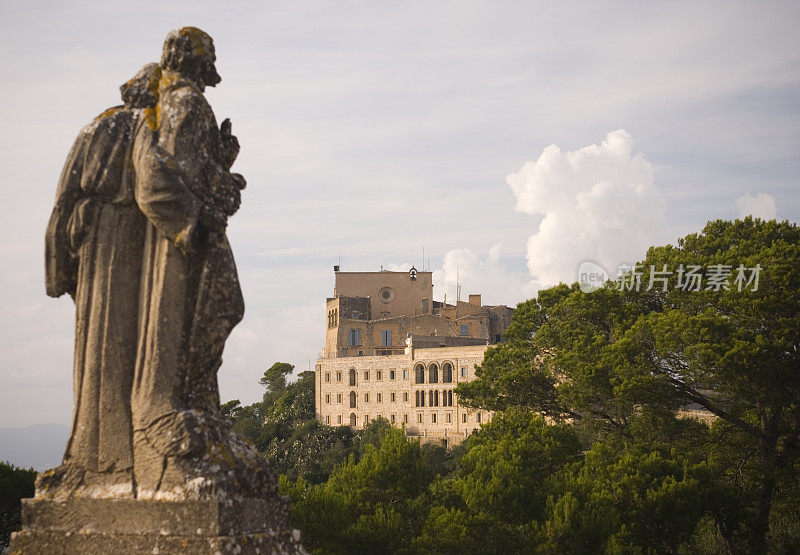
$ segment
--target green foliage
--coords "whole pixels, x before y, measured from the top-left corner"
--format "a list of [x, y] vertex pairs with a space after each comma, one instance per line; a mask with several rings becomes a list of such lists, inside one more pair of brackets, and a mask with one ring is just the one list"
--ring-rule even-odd
[[220, 410], [222, 414], [228, 417], [235, 422], [237, 415], [242, 408], [241, 405], [240, 400], [236, 399], [227, 402], [221, 405]]
[[353, 429], [345, 426], [336, 428], [323, 425], [315, 419], [314, 398], [314, 373], [302, 372], [297, 382], [285, 384], [285, 376], [294, 367], [285, 363], [275, 363], [266, 373], [262, 383], [268, 382], [268, 389], [262, 402], [243, 407], [237, 400], [227, 402], [222, 407], [223, 412], [231, 418], [236, 431], [252, 441], [270, 462], [276, 471], [294, 480], [301, 477], [313, 483], [325, 482], [334, 467], [359, 449]]
[[418, 498], [433, 479], [427, 471], [418, 443], [406, 441], [404, 432], [395, 428], [379, 427], [376, 431], [380, 436], [379, 447], [367, 442], [360, 460], [353, 454], [342, 464], [335, 469], [325, 484], [313, 485], [301, 479], [293, 483], [285, 478], [280, 481], [281, 493], [289, 495], [292, 500], [292, 524], [303, 531], [305, 545], [321, 553], [379, 553], [410, 544], [418, 525], [419, 505]]
[[[524, 302], [514, 316], [512, 340], [489, 351], [476, 381], [458, 387], [461, 404], [498, 410], [518, 406], [541, 412], [557, 420], [571, 419], [586, 442], [632, 440], [641, 432], [632, 425], [644, 414], [667, 424], [677, 407], [695, 402], [723, 420], [710, 456], [719, 480], [718, 491], [737, 492], [731, 500], [734, 508], [718, 508], [714, 521], [733, 550], [760, 550], [767, 540], [774, 495], [797, 481], [795, 469], [800, 438], [800, 376], [798, 356], [800, 341], [800, 231], [795, 225], [749, 219], [709, 222], [702, 233], [685, 236], [676, 246], [652, 247], [643, 262], [642, 291], [599, 290], [589, 294], [562, 285], [539, 294], [539, 300]], [[758, 286], [740, 291], [732, 279], [730, 289], [691, 291], [676, 288], [675, 278], [664, 292], [658, 286], [647, 291], [651, 264], [658, 270], [698, 265], [704, 268], [706, 281], [710, 267], [722, 264], [736, 273], [738, 266], [763, 268]], [[562, 499], [562, 510], [576, 502], [575, 493]], [[614, 545], [637, 542], [618, 536]], [[656, 434], [648, 436], [648, 441], [665, 441]]]
[[282, 391], [286, 388], [286, 376], [290, 375], [294, 370], [294, 366], [288, 363], [276, 362], [270, 368], [265, 371], [263, 376], [260, 380], [259, 383], [267, 388], [268, 392], [273, 393], [278, 393]]
[[22, 469], [10, 464], [0, 461], [0, 551], [8, 546], [11, 532], [19, 529], [21, 525], [21, 499], [33, 497], [36, 473], [33, 469]]
[[455, 472], [431, 485], [429, 494], [430, 510], [421, 534], [415, 541], [415, 545], [425, 550], [459, 553], [471, 551], [483, 552], [524, 551], [533, 548], [534, 533], [545, 509], [546, 497], [543, 487], [546, 479], [564, 465], [578, 460], [580, 453], [578, 438], [569, 425], [547, 425], [542, 417], [523, 410], [512, 410], [498, 415], [467, 441], [466, 451]]
[[544, 548], [549, 551], [577, 553], [604, 551], [640, 551], [673, 552], [690, 539], [698, 523], [707, 510], [713, 489], [709, 464], [675, 450], [665, 453], [651, 450], [648, 444], [627, 444], [621, 450], [610, 444], [598, 443], [587, 454], [581, 463], [570, 465], [550, 484], [549, 489], [555, 492], [548, 500], [548, 517], [541, 531]]

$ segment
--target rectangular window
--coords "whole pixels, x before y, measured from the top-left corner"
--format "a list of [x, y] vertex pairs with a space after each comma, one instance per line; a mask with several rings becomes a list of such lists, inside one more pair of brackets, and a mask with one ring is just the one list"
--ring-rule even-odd
[[477, 413], [476, 417], [476, 421], [477, 423], [481, 423], [481, 413]]
[[341, 372], [337, 372], [337, 382], [341, 382], [342, 380], [342, 374]]
[[326, 404], [330, 404], [331, 398], [330, 394], [326, 394], [325, 399]]
[[369, 402], [369, 393], [364, 393], [364, 402], [367, 403]]
[[494, 322], [498, 322], [499, 320], [499, 315], [497, 314], [493, 314], [492, 317], [492, 321]]
[[446, 423], [451, 423], [452, 421], [452, 415], [451, 413], [447, 413], [446, 416]]
[[403, 417], [403, 421], [404, 423], [408, 423], [408, 414], [404, 414]]
[[340, 394], [337, 394], [337, 403], [342, 403], [342, 393], [338, 393]]
[[365, 370], [363, 374], [364, 376], [364, 381], [369, 381], [369, 370]]
[[418, 423], [423, 423], [423, 416], [422, 414], [418, 414]]
[[461, 367], [461, 376], [462, 378], [466, 378], [467, 376], [467, 371], [466, 367]]
[[395, 424], [396, 419], [394, 414], [391, 415], [391, 420], [390, 420], [392, 424]]
[[382, 372], [381, 370], [377, 370], [376, 373], [376, 381], [381, 381], [382, 379]]
[[395, 370], [390, 370], [389, 375], [390, 376], [390, 380], [395, 380]]
[[403, 379], [406, 380], [408, 379], [408, 369], [404, 369], [403, 372]]
[[390, 399], [393, 404], [396, 400], [395, 393], [393, 392], [391, 393], [390, 394]]
[[462, 422], [465, 423], [467, 422], [467, 414], [462, 414]]
[[382, 395], [379, 391], [376, 395], [376, 401], [379, 403], [383, 402], [382, 401]]
[[381, 333], [381, 346], [387, 347], [391, 346], [391, 330], [382, 330]]
[[360, 329], [349, 329], [347, 333], [347, 346], [356, 346], [361, 345], [360, 336]]
[[403, 395], [403, 400], [404, 402], [408, 402], [409, 400], [409, 394], [408, 392], [404, 392]]
[[461, 324], [463, 325], [460, 325], [460, 335], [464, 336], [468, 335], [468, 327], [469, 326]]
[[330, 372], [326, 372], [325, 375], [325, 382], [330, 382], [330, 376], [331, 378]]
[[326, 424], [330, 424], [330, 415], [326, 415], [325, 418], [325, 422]]
[[434, 425], [435, 424], [437, 423], [437, 415], [438, 414], [435, 413], [431, 414], [431, 421]]
[[342, 424], [342, 417], [343, 416], [339, 415], [337, 417], [337, 422], [338, 424]]
[[369, 415], [364, 415], [364, 425], [366, 426], [369, 422]]

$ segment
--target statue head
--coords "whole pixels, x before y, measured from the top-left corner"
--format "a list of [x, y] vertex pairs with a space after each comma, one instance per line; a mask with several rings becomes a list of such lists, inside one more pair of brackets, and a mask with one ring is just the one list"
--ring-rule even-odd
[[158, 96], [158, 84], [162, 73], [159, 64], [155, 63], [151, 63], [146, 65], [133, 77], [120, 87], [122, 99], [126, 105], [132, 108], [151, 108], [156, 105]]
[[212, 38], [206, 33], [195, 27], [185, 27], [171, 31], [166, 37], [163, 48], [161, 66], [164, 71], [174, 71], [191, 80], [202, 90], [207, 86], [214, 86], [222, 80], [215, 67], [216, 56]]

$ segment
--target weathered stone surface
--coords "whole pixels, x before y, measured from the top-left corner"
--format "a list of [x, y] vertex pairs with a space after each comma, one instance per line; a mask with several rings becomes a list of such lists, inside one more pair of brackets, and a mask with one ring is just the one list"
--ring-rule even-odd
[[168, 501], [153, 501], [134, 499], [112, 499], [70, 498], [64, 500], [38, 499], [23, 500], [23, 531], [12, 535], [11, 553], [208, 553], [305, 553], [300, 543], [300, 533], [289, 526], [289, 503], [287, 498], [275, 496], [265, 499], [241, 498], [224, 502], [212, 500]]
[[153, 534], [183, 536], [233, 536], [254, 533], [266, 533], [289, 528], [289, 502], [285, 497], [275, 496], [267, 499], [242, 498], [225, 502], [205, 500], [174, 502], [150, 501], [131, 499], [97, 499], [75, 498], [62, 501], [27, 499], [23, 501], [23, 525], [26, 530], [45, 530], [69, 532], [79, 531], [98, 533], [133, 534]]
[[256, 449], [237, 435], [220, 411], [217, 377], [226, 338], [243, 316], [244, 304], [232, 252], [225, 233], [228, 219], [238, 210], [245, 179], [230, 171], [240, 149], [228, 119], [219, 126], [203, 92], [220, 81], [212, 38], [198, 28], [184, 27], [167, 35], [160, 64], [149, 64], [121, 88], [124, 105], [106, 110], [79, 134], [63, 170], [46, 239], [46, 282], [48, 296], [72, 295], [77, 306], [74, 369], [75, 408], [72, 429], [62, 465], [38, 475], [35, 499], [24, 504], [24, 530], [12, 537], [12, 553], [300, 552], [299, 536], [288, 527], [288, 502], [277, 495], [277, 477]]
[[290, 530], [283, 530], [270, 533], [260, 533], [236, 536], [198, 537], [185, 536], [100, 533], [82, 532], [25, 531], [14, 533], [10, 553], [14, 555], [30, 553], [54, 555], [95, 554], [165, 554], [169, 553], [214, 555], [231, 554], [247, 555], [254, 554], [289, 553], [305, 553], [299, 546], [299, 534]]

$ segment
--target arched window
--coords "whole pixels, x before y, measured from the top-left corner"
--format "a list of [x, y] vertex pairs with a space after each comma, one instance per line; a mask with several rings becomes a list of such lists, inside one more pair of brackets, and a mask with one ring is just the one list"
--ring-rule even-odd
[[351, 390], [350, 395], [350, 408], [356, 408], [356, 401], [357, 397], [355, 392]]
[[352, 386], [356, 386], [356, 370], [352, 367], [349, 372], [349, 385]]
[[415, 383], [424, 383], [424, 367], [421, 363], [415, 367]]
[[442, 365], [442, 383], [451, 383], [453, 379], [453, 366], [447, 362]]
[[429, 383], [438, 383], [438, 365], [434, 363], [432, 363], [429, 368]]
[[448, 406], [453, 406], [453, 390], [449, 390], [448, 393]]
[[418, 407], [419, 407], [419, 391], [416, 391], [415, 394], [415, 406]]
[[447, 390], [442, 390], [442, 406], [448, 406], [448, 401]]
[[435, 390], [434, 393], [434, 406], [439, 406], [439, 390]]
[[351, 413], [350, 418], [350, 426], [355, 427], [357, 423], [356, 419], [356, 415], [355, 413]]
[[425, 391], [420, 391], [420, 406], [425, 406]]

